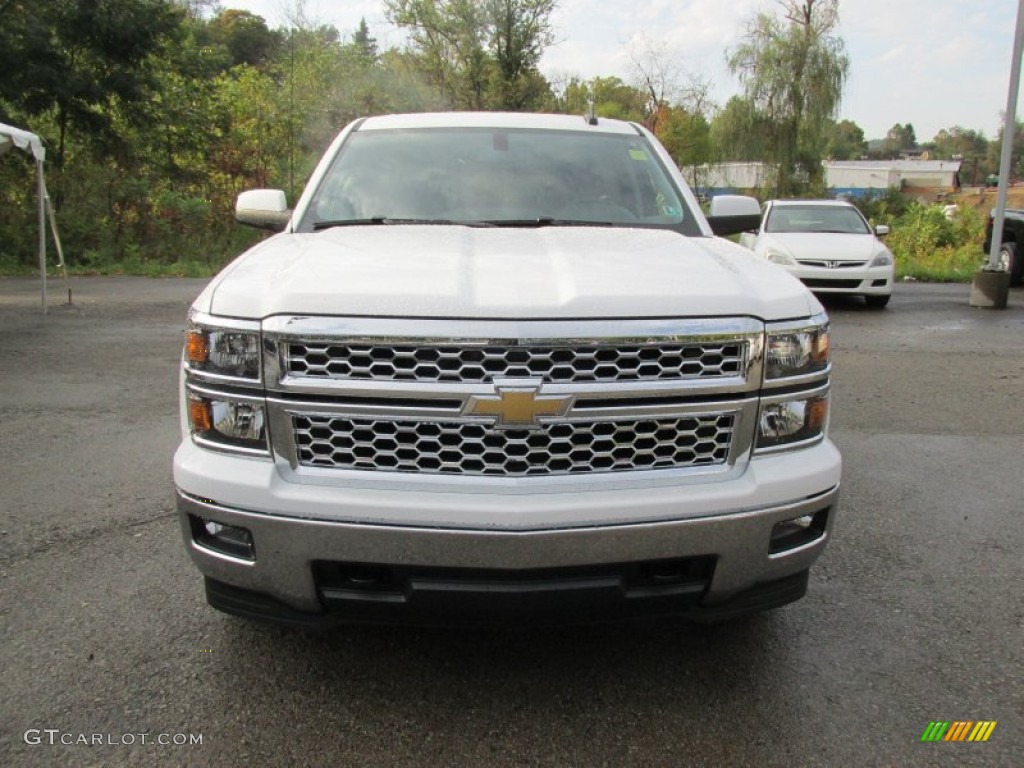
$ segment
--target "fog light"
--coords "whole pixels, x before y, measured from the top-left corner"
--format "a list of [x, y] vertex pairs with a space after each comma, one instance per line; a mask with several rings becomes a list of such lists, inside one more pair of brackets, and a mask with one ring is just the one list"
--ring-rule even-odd
[[778, 523], [773, 528], [771, 533], [769, 549], [770, 554], [776, 554], [803, 546], [816, 540], [823, 536], [827, 525], [829, 510], [825, 509], [813, 514], [805, 515]]
[[190, 522], [194, 541], [202, 547], [234, 557], [250, 560], [255, 560], [254, 548], [252, 536], [249, 530], [190, 515]]

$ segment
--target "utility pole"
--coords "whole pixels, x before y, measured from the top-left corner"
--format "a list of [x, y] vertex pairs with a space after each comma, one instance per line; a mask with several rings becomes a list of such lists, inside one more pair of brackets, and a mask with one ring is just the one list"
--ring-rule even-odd
[[999, 259], [1008, 193], [1011, 159], [1016, 126], [1017, 97], [1020, 83], [1022, 53], [1024, 49], [1024, 0], [1018, 0], [1018, 6], [1015, 37], [1011, 65], [1011, 74], [1005, 114], [998, 190], [988, 262], [983, 268], [976, 272], [970, 298], [970, 306], [986, 308], [1004, 309], [1007, 305], [1010, 273], [999, 269]]

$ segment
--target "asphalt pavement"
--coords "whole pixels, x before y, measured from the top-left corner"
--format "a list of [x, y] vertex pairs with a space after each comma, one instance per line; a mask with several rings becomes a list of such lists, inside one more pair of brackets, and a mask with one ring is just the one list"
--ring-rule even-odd
[[[37, 280], [0, 281], [0, 766], [103, 765], [274, 766], [1016, 766], [1024, 762], [1024, 582], [1024, 291], [1013, 290], [1007, 311], [971, 309], [964, 285], [901, 284], [888, 310], [869, 310], [856, 300], [830, 300], [834, 353], [832, 436], [845, 457], [843, 496], [833, 541], [812, 572], [808, 596], [784, 609], [708, 627], [672, 621], [500, 632], [356, 627], [313, 633], [245, 622], [207, 608], [200, 578], [185, 553], [173, 508], [170, 461], [179, 437], [176, 376], [186, 309], [204, 280], [79, 277], [69, 306], [61, 283], [52, 283], [50, 313], [40, 314]], [[920, 741], [932, 721], [996, 721], [987, 743]]]

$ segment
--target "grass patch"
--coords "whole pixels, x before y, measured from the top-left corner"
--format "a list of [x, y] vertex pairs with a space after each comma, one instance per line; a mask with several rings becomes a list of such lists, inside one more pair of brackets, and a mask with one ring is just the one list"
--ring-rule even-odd
[[970, 282], [973, 278], [974, 274], [982, 265], [984, 256], [979, 245], [937, 248], [923, 254], [902, 254], [894, 252], [896, 260], [896, 279], [909, 278], [931, 282]]

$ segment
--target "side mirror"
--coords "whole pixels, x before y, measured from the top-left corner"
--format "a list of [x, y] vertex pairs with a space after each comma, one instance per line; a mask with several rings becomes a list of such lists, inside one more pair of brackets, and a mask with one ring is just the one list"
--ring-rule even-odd
[[874, 229], [876, 236], [880, 237], [884, 237], [890, 233], [890, 227], [887, 225], [876, 225]]
[[707, 219], [712, 230], [717, 236], [724, 236], [758, 229], [761, 221], [761, 208], [757, 200], [753, 197], [733, 195], [720, 195], [712, 198]]
[[242, 192], [237, 198], [235, 210], [235, 217], [240, 223], [258, 228], [279, 232], [286, 227], [291, 217], [292, 211], [288, 208], [285, 194], [282, 190], [268, 189], [259, 189]]

